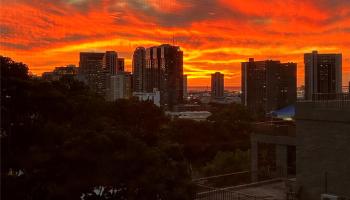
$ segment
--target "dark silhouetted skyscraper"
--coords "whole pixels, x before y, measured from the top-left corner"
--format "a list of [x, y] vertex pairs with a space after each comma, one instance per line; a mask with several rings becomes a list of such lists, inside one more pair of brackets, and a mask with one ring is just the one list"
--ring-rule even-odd
[[104, 55], [103, 62], [103, 66], [110, 75], [115, 75], [117, 72], [117, 63], [118, 57], [117, 52], [113, 51], [106, 51], [106, 53]]
[[160, 73], [159, 75], [160, 83], [161, 103], [171, 109], [175, 105], [183, 102], [183, 53], [178, 46], [174, 46], [165, 44], [158, 47], [160, 50], [160, 63], [158, 63]]
[[155, 87], [160, 91], [160, 99], [161, 105], [171, 109], [175, 105], [183, 102], [183, 53], [178, 46], [173, 46], [168, 44], [164, 44], [159, 46], [147, 48], [146, 51], [146, 62], [144, 83], [146, 92], [152, 92]]
[[86, 84], [94, 91], [98, 94], [105, 96], [106, 94], [106, 77], [107, 71], [104, 69], [103, 64], [104, 57], [105, 53], [83, 52], [80, 53], [79, 70], [79, 75]]
[[117, 61], [117, 72], [124, 72], [125, 68], [125, 62], [124, 58], [118, 58]]
[[296, 100], [296, 73], [297, 63], [280, 63], [280, 61], [274, 61], [270, 60], [262, 61], [255, 61], [251, 57], [248, 62], [242, 62], [241, 78], [242, 96], [241, 95], [242, 104], [246, 106], [253, 112], [266, 113], [294, 104]]
[[224, 74], [219, 73], [221, 72], [217, 72], [213, 74], [211, 74], [211, 94], [212, 98], [216, 99], [225, 97], [224, 96]]
[[313, 53], [308, 53], [304, 54], [305, 74], [305, 99], [312, 99], [314, 94], [322, 94], [328, 93], [326, 94], [342, 93], [342, 54], [320, 54], [316, 51], [311, 52]]
[[155, 47], [151, 47], [146, 49], [146, 61], [145, 74], [144, 83], [146, 92], [152, 92], [154, 88], [157, 88], [159, 91], [160, 89], [160, 81], [159, 77], [161, 73], [159, 63], [160, 65], [160, 50], [156, 45]]
[[146, 51], [144, 47], [139, 47], [134, 51], [132, 63], [133, 81], [133, 91], [136, 92], [145, 92], [145, 85], [144, 81], [145, 77], [146, 57]]
[[183, 75], [183, 97], [186, 99], [188, 97], [188, 93], [187, 90], [188, 92], [187, 87], [188, 84], [187, 79], [187, 75]]

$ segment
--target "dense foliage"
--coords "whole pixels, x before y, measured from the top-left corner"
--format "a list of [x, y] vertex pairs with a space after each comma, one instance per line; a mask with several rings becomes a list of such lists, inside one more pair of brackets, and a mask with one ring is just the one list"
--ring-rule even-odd
[[207, 121], [199, 122], [187, 120], [169, 120], [161, 109], [149, 102], [140, 102], [134, 99], [109, 102], [93, 93], [82, 83], [70, 78], [66, 78], [59, 81], [48, 82], [29, 76], [27, 66], [0, 55], [1, 67], [1, 179], [2, 199], [166, 199], [190, 199], [194, 191], [191, 176], [194, 172], [206, 175], [248, 168], [246, 155], [249, 148], [249, 131], [250, 115], [242, 106], [234, 104], [225, 107], [213, 106], [213, 114]]
[[[237, 150], [246, 151], [250, 149], [250, 141], [249, 136], [251, 129], [252, 118], [248, 111], [243, 106], [236, 104], [224, 105], [226, 106], [213, 105], [212, 110], [212, 114], [207, 121], [203, 121], [183, 120], [179, 119], [171, 122], [167, 131], [168, 131], [166, 135], [170, 140], [182, 145], [185, 156], [191, 163], [194, 170], [201, 171], [201, 169], [205, 164], [213, 159], [219, 151], [234, 152]], [[235, 167], [231, 165], [232, 171], [234, 171]], [[203, 176], [208, 174], [199, 174]], [[246, 162], [246, 160], [242, 160], [242, 162]]]
[[179, 147], [175, 144], [159, 141], [159, 132], [163, 125], [168, 121], [161, 110], [149, 102], [140, 102], [133, 100], [108, 103], [88, 90], [82, 83], [71, 80], [63, 80], [56, 82], [47, 82], [33, 79], [28, 76], [28, 68], [23, 64], [14, 62], [7, 58], [1, 57], [1, 121], [1, 156], [2, 192], [2, 199], [79, 199], [83, 194], [87, 200], [96, 198], [95, 188], [99, 187], [100, 199], [190, 199], [192, 192], [189, 171]]

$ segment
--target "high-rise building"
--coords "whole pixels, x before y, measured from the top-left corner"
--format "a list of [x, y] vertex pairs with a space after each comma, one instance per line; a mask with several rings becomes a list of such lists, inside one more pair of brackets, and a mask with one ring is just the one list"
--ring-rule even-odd
[[167, 107], [172, 109], [174, 105], [178, 104], [183, 102], [183, 53], [178, 46], [174, 46], [166, 44], [162, 44], [164, 45], [159, 46], [160, 52], [160, 61], [159, 66], [160, 76], [159, 74], [160, 83], [161, 103]]
[[127, 99], [132, 97], [132, 74], [129, 72], [123, 72], [124, 74], [124, 98], [128, 98]]
[[90, 88], [98, 94], [105, 96], [106, 94], [106, 85], [107, 71], [104, 69], [103, 64], [104, 57], [105, 53], [84, 52], [80, 52], [79, 71], [79, 75], [80, 79], [84, 81]]
[[114, 101], [118, 99], [126, 99], [130, 98], [132, 94], [131, 81], [131, 74], [128, 72], [118, 72], [117, 74], [110, 77], [111, 81], [110, 79], [111, 88], [110, 86], [109, 99], [110, 101]]
[[215, 72], [214, 74], [211, 74], [211, 95], [213, 99], [223, 98], [224, 96], [224, 74], [223, 74], [219, 72]]
[[106, 52], [103, 58], [103, 66], [110, 75], [115, 75], [117, 72], [117, 64], [118, 56], [117, 52], [113, 51], [106, 51]]
[[265, 60], [267, 61], [255, 61], [251, 57], [248, 62], [243, 62], [241, 71], [242, 91], [241, 101], [243, 105], [247, 106], [249, 110], [258, 113], [266, 113], [294, 104], [296, 101], [296, 75], [297, 63], [282, 63], [279, 61]]
[[160, 50], [156, 45], [155, 47], [151, 47], [146, 49], [146, 62], [145, 71], [144, 84], [146, 92], [152, 92], [154, 88], [156, 88], [160, 91], [160, 79], [159, 77], [162, 72], [161, 73], [160, 64]]
[[187, 88], [187, 75], [183, 75], [183, 95], [184, 99], [187, 99], [188, 95]]
[[342, 91], [342, 54], [320, 54], [316, 51], [311, 52], [313, 53], [308, 53], [304, 54], [305, 74], [305, 99], [309, 100], [313, 98], [313, 95], [318, 94], [326, 93], [330, 94], [341, 93]]
[[146, 62], [144, 83], [146, 92], [152, 92], [155, 87], [160, 91], [160, 97], [161, 105], [170, 109], [177, 104], [182, 103], [183, 99], [183, 53], [178, 46], [173, 46], [168, 44], [164, 44], [159, 46], [147, 48], [146, 51]]
[[146, 51], [144, 47], [139, 47], [134, 51], [132, 63], [133, 81], [133, 88], [134, 92], [145, 92], [145, 85], [144, 81], [145, 77], [146, 55]]
[[106, 98], [108, 99], [109, 94], [111, 90], [111, 76], [117, 75], [115, 74], [117, 73], [118, 57], [117, 52], [113, 51], [106, 51], [106, 52], [103, 59], [103, 67], [106, 73], [105, 82], [106, 87], [105, 88]]
[[117, 58], [117, 72], [123, 72], [125, 69], [125, 63], [124, 58]]

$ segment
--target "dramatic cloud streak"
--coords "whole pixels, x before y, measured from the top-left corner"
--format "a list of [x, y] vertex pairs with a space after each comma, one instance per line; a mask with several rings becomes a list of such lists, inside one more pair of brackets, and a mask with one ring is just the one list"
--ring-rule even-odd
[[298, 62], [298, 83], [303, 84], [303, 53], [316, 49], [321, 52], [343, 52], [344, 82], [350, 79], [350, 0], [307, 0], [303, 1], [289, 0], [282, 1], [276, 0], [265, 2], [258, 0], [247, 1], [233, 0], [83, 0], [2, 0], [0, 10], [0, 42], [1, 54], [29, 64], [31, 72], [38, 74], [64, 64], [78, 64], [78, 51], [96, 51], [115, 50], [126, 59], [126, 66], [130, 71], [132, 51], [138, 46], [146, 47], [163, 43], [172, 43], [175, 36], [175, 43], [181, 46], [184, 51], [185, 71], [189, 76], [189, 85], [209, 85], [209, 74], [216, 71], [223, 71], [226, 75], [226, 85], [236, 86], [240, 85], [240, 62], [244, 61], [251, 57], [258, 59], [279, 59], [285, 62], [291, 61]]

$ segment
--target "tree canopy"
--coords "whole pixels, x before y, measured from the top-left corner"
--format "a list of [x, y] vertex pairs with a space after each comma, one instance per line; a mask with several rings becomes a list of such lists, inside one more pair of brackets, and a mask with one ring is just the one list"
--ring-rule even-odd
[[87, 86], [71, 77], [67, 77], [58, 81], [49, 82], [31, 77], [25, 64], [16, 62], [0, 55], [1, 71], [1, 178], [2, 199], [78, 199], [82, 198], [86, 200], [103, 199], [191, 199], [194, 189], [191, 177], [195, 172], [204, 175], [228, 172], [232, 170], [243, 170], [247, 168], [247, 161], [251, 115], [243, 106], [235, 104], [224, 106], [212, 105], [212, 116], [206, 121], [199, 122], [190, 120], [170, 120], [161, 109], [149, 102], [143, 102], [133, 99], [108, 102], [90, 90]]
[[85, 85], [72, 79], [50, 82], [29, 78], [27, 66], [5, 57], [1, 57], [1, 116], [1, 165], [2, 191], [7, 191], [1, 194], [3, 199], [78, 199], [82, 197], [89, 199], [190, 199], [193, 189], [188, 168], [180, 148], [175, 144], [160, 141], [160, 131], [168, 119], [161, 109], [148, 102], [129, 101], [123, 100], [111, 103], [104, 100], [90, 91]]

